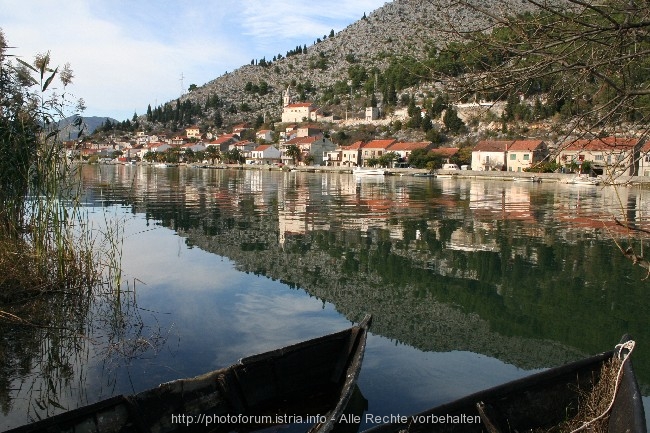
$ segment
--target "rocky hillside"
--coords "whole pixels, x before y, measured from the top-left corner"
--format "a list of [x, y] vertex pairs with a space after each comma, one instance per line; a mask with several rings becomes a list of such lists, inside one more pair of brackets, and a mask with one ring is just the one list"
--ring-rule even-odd
[[[395, 0], [365, 16], [338, 33], [321, 39], [310, 45], [305, 45], [306, 52], [288, 56], [269, 53], [262, 62], [243, 66], [232, 72], [217, 78], [184, 95], [180, 102], [187, 100], [204, 105], [210, 96], [217, 95], [224, 105], [220, 110], [224, 120], [224, 125], [242, 121], [250, 121], [261, 115], [266, 121], [279, 119], [282, 107], [282, 94], [290, 85], [294, 98], [298, 99], [301, 89], [306, 100], [312, 101], [325, 109], [325, 114], [342, 115], [346, 109], [353, 116], [360, 116], [368, 102], [367, 92], [361, 88], [342, 95], [341, 86], [350, 81], [349, 67], [365, 68], [370, 74], [384, 71], [392, 60], [405, 56], [422, 58], [432, 46], [439, 46], [456, 38], [454, 30], [466, 30], [470, 28], [487, 28], [488, 24], [484, 15], [477, 10], [466, 6], [462, 8], [450, 0]], [[493, 12], [522, 11], [525, 4], [518, 0], [473, 0], [478, 8], [486, 8]], [[340, 98], [324, 97], [327, 93], [331, 94], [338, 82]], [[262, 84], [267, 89], [263, 92], [249, 91]], [[206, 120], [211, 118], [215, 111], [204, 113]], [[411, 93], [414, 89], [401, 89], [401, 93]], [[381, 105], [381, 95], [377, 95]]]

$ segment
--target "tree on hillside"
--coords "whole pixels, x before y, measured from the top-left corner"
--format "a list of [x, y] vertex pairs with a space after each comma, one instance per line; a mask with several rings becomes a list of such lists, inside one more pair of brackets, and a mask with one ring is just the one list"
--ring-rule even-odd
[[[565, 133], [577, 136], [600, 136], [616, 134], [624, 123], [639, 128], [647, 137], [650, 111], [650, 9], [644, 0], [607, 0], [598, 4], [576, 0], [551, 3], [528, 0], [524, 3], [533, 10], [525, 14], [502, 16], [498, 15], [495, 8], [487, 9], [472, 0], [458, 0], [460, 5], [481, 14], [493, 23], [489, 29], [482, 27], [469, 31], [455, 27], [452, 19], [446, 22], [447, 28], [465, 41], [464, 51], [457, 45], [453, 46], [473, 66], [469, 73], [458, 76], [444, 78], [457, 100], [478, 96], [491, 95], [503, 100], [519, 95], [530, 96], [544, 94], [549, 104], [565, 117], [571, 129]], [[513, 111], [513, 117], [522, 115]], [[510, 108], [518, 109], [515, 103]]]
[[[487, 95], [511, 101], [510, 110], [505, 116], [519, 116], [518, 108], [513, 99], [515, 94], [535, 98], [543, 96], [548, 106], [561, 117], [567, 144], [570, 137], [581, 138], [634, 135], [642, 139], [648, 139], [650, 130], [650, 9], [646, 0], [605, 0], [601, 2], [586, 2], [582, 0], [564, 0], [553, 3], [528, 0], [523, 3], [532, 8], [530, 12], [517, 15], [497, 15], [496, 8], [487, 9], [472, 0], [458, 0], [458, 4], [478, 12], [492, 23], [490, 28], [475, 28], [470, 31], [454, 29], [454, 19], [447, 20], [447, 26], [466, 42], [464, 55], [474, 60], [471, 72], [447, 79], [447, 84], [458, 100]], [[626, 204], [620, 203], [622, 221], [615, 220], [629, 229], [628, 247], [616, 244], [625, 256], [650, 271], [650, 263], [637, 253], [633, 247], [640, 235], [648, 232], [627, 222]], [[537, 106], [535, 113], [543, 114], [543, 107]]]

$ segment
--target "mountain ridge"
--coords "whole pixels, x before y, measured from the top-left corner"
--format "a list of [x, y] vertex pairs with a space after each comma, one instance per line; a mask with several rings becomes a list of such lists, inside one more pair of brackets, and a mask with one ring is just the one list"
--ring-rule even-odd
[[[210, 81], [179, 97], [181, 103], [187, 101], [208, 106], [209, 99], [216, 95], [223, 105], [219, 110], [225, 125], [252, 121], [257, 117], [278, 121], [282, 110], [282, 93], [289, 87], [294, 97], [312, 102], [335, 115], [342, 116], [344, 111], [352, 116], [363, 117], [363, 111], [371, 99], [366, 89], [351, 89], [348, 95], [340, 94], [341, 83], [350, 82], [350, 68], [354, 66], [365, 68], [366, 72], [376, 74], [385, 71], [392, 60], [408, 56], [421, 60], [426, 54], [427, 47], [440, 47], [454, 39], [454, 25], [460, 30], [465, 30], [489, 27], [489, 20], [477, 9], [487, 7], [493, 11], [513, 13], [526, 11], [525, 2], [506, 0], [475, 0], [478, 8], [459, 8], [457, 3], [446, 0], [395, 0], [377, 9], [333, 35], [306, 47], [306, 54], [297, 54], [268, 61], [264, 58], [259, 63], [242, 66]], [[248, 83], [255, 86], [265, 82], [267, 90], [263, 95], [245, 90]], [[199, 122], [209, 127], [217, 109], [211, 109], [202, 115]], [[338, 85], [339, 99], [325, 100], [324, 95]], [[410, 88], [396, 90], [406, 94], [419, 90]], [[162, 105], [174, 103], [174, 99]]]

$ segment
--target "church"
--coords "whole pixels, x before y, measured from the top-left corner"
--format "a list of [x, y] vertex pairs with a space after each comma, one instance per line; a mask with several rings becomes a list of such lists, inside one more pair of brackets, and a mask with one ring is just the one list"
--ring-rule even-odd
[[283, 97], [283, 102], [282, 123], [298, 123], [306, 121], [318, 121], [321, 114], [320, 109], [309, 102], [301, 103], [292, 103], [289, 87], [287, 87]]

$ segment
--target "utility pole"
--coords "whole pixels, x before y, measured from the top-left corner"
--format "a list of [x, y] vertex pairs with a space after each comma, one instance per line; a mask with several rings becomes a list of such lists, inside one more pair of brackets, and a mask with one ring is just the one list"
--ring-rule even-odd
[[184, 75], [181, 71], [180, 81], [181, 89], [181, 97], [184, 93]]

